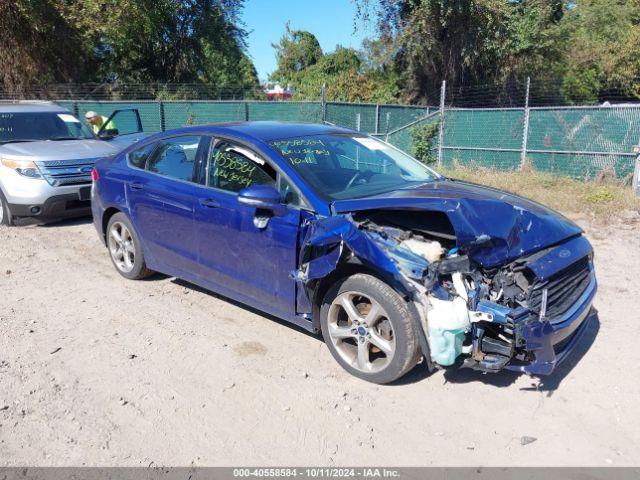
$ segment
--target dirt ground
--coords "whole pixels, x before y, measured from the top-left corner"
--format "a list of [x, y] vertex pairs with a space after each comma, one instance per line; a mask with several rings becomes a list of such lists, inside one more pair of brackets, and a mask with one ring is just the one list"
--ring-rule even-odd
[[222, 465], [511, 465], [638, 465], [640, 461], [640, 419], [637, 345], [640, 310], [637, 281], [640, 276], [640, 224], [635, 220], [599, 228], [579, 219], [594, 244], [600, 289], [595, 304], [598, 311], [579, 351], [549, 378], [534, 378], [507, 372], [487, 376], [468, 370], [439, 371], [429, 376], [420, 366], [397, 385], [376, 386], [351, 377], [337, 365], [320, 339], [274, 319], [173, 278], [158, 276], [139, 282], [127, 281], [116, 273], [89, 220], [0, 229], [0, 466], [37, 465], [75, 466]]

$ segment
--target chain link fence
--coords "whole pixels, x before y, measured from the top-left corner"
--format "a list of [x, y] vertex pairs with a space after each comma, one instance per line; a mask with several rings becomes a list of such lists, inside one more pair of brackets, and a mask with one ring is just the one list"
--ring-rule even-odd
[[577, 107], [533, 107], [526, 109], [446, 109], [444, 117], [444, 136], [442, 144], [437, 146], [442, 152], [442, 164], [471, 164], [503, 170], [514, 170], [528, 163], [536, 170], [559, 174], [581, 179], [593, 179], [604, 171], [609, 172], [620, 179], [629, 179], [633, 174], [636, 155], [633, 150], [640, 142], [640, 105], [623, 106]]
[[[640, 144], [640, 103], [605, 104], [588, 106], [548, 106], [554, 98], [531, 95], [528, 82], [508, 92], [483, 90], [479, 87], [448, 89], [443, 81], [439, 105], [423, 106], [330, 102], [320, 93], [317, 101], [270, 101], [258, 99], [260, 92], [216, 92], [200, 86], [196, 93], [191, 86], [180, 85], [147, 87], [139, 86], [121, 86], [117, 89], [89, 85], [40, 89], [31, 94], [21, 94], [10, 100], [45, 98], [52, 99], [81, 117], [90, 109], [108, 117], [114, 109], [135, 108], [139, 110], [144, 130], [151, 133], [187, 126], [222, 122], [268, 120], [325, 123], [341, 126], [377, 136], [408, 152], [413, 150], [413, 132], [438, 125], [438, 135], [430, 142], [440, 165], [471, 164], [503, 170], [517, 169], [527, 164], [539, 170], [581, 179], [591, 179], [605, 171], [613, 173], [618, 179], [626, 179], [633, 175], [636, 154], [632, 153], [634, 146]], [[196, 97], [204, 96], [208, 99], [162, 100], [162, 92], [182, 93]], [[0, 98], [8, 99], [0, 90]], [[145, 98], [113, 98], [137, 96]], [[541, 91], [537, 85], [532, 91]]]
[[94, 111], [102, 115], [107, 116], [117, 109], [135, 108], [139, 111], [143, 127], [145, 132], [153, 133], [193, 125], [200, 125], [224, 122], [274, 120], [279, 120], [308, 123], [318, 123], [322, 121], [322, 104], [318, 102], [282, 102], [260, 101], [218, 101], [214, 100], [192, 101], [82, 101], [60, 100], [57, 103], [74, 112], [78, 116], [82, 118], [87, 111]]

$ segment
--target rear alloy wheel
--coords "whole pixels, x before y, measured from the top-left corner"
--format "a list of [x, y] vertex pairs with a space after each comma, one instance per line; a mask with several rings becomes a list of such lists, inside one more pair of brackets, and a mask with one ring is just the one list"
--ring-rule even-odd
[[376, 383], [390, 383], [406, 373], [417, 363], [420, 353], [413, 319], [406, 303], [395, 290], [373, 276], [362, 274], [356, 274], [346, 279], [329, 290], [321, 308], [321, 324], [323, 336], [334, 358], [348, 371], [359, 378]]
[[141, 279], [146, 277], [153, 273], [146, 266], [139, 240], [128, 218], [122, 213], [116, 213], [110, 220], [107, 227], [107, 245], [112, 262], [120, 274], [129, 279]]
[[8, 203], [2, 192], [0, 190], [0, 225], [9, 226], [14, 226], [13, 217], [9, 208]]

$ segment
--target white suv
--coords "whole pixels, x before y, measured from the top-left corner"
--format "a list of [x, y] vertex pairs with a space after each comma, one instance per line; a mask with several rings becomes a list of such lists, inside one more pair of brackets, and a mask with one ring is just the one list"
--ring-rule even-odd
[[15, 219], [21, 217], [58, 218], [90, 214], [91, 171], [96, 160], [102, 157], [111, 156], [143, 136], [139, 114], [136, 110], [123, 110], [113, 113], [127, 113], [121, 116], [122, 123], [127, 131], [120, 135], [118, 130], [99, 132], [97, 137], [86, 124], [81, 122], [68, 110], [52, 103], [28, 103], [0, 104], [0, 224], [11, 225]]

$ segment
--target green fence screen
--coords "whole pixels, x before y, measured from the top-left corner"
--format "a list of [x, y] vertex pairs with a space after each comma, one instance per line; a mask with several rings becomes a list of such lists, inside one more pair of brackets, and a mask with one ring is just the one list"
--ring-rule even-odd
[[[477, 108], [445, 108], [442, 145], [435, 144], [434, 148], [441, 152], [443, 165], [451, 165], [456, 162], [490, 167], [498, 169], [515, 169], [521, 166], [523, 157], [537, 169], [578, 178], [592, 178], [604, 169], [612, 170], [620, 179], [632, 175], [635, 159], [631, 149], [640, 143], [640, 105], [590, 107], [563, 107], [487, 109]], [[440, 120], [438, 108], [425, 106], [385, 105], [327, 102], [209, 101], [58, 101], [64, 106], [81, 116], [91, 109], [107, 117], [114, 109], [135, 108], [139, 110], [144, 130], [151, 133], [187, 126], [221, 122], [268, 120], [304, 122], [324, 122], [380, 136], [399, 148], [411, 152], [411, 130]]]

